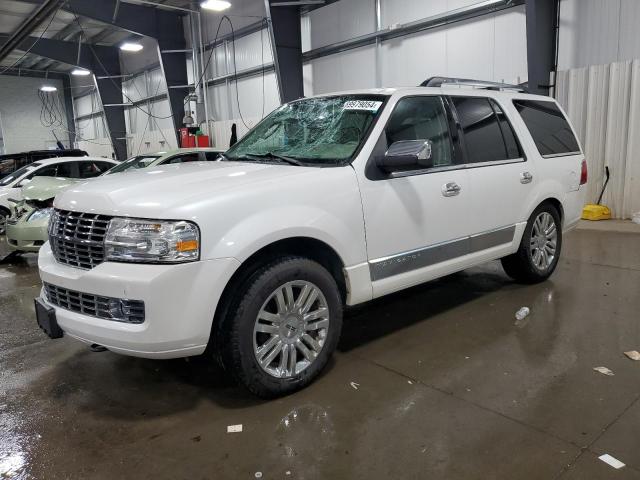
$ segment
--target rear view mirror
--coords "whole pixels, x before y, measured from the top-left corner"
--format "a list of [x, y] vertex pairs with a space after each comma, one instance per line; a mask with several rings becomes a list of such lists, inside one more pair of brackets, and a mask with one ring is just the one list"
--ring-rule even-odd
[[429, 140], [407, 140], [394, 142], [389, 148], [383, 157], [379, 158], [377, 162], [378, 166], [387, 172], [414, 170], [423, 169], [433, 167], [432, 150], [432, 142]]

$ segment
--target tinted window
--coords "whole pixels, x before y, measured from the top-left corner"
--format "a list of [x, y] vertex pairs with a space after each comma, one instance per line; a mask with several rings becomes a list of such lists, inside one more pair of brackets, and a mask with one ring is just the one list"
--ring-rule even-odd
[[211, 152], [207, 151], [208, 152], [204, 152], [205, 158], [208, 161], [215, 161], [219, 159], [219, 153], [215, 152]]
[[179, 163], [191, 162], [195, 161], [199, 161], [199, 154], [197, 153], [191, 153], [187, 154], [184, 154], [172, 157], [167, 161], [161, 163], [165, 164], [168, 163], [172, 164]]
[[434, 166], [444, 166], [452, 164], [452, 147], [446, 113], [441, 98], [433, 96], [403, 98], [398, 102], [388, 122], [386, 129], [386, 137], [388, 146], [398, 141], [407, 140], [430, 140], [432, 144], [432, 157], [434, 161]]
[[85, 161], [81, 162], [78, 162], [79, 170], [79, 178], [92, 178], [100, 175], [110, 168], [113, 165], [107, 162], [91, 161]]
[[509, 159], [502, 132], [497, 116], [487, 98], [461, 97], [453, 97], [452, 99], [457, 111], [459, 120], [464, 134], [469, 163], [499, 161]]
[[494, 100], [490, 100], [491, 105], [492, 105], [497, 116], [504, 142], [506, 147], [508, 159], [522, 158], [522, 153], [514, 132], [512, 127], [501, 107]]
[[34, 172], [29, 178], [36, 176], [65, 177], [63, 178], [74, 178], [75, 176], [73, 173], [73, 164], [76, 162], [65, 162], [46, 166]]
[[547, 155], [566, 154], [576, 152], [580, 152], [580, 148], [568, 122], [554, 101], [545, 101], [514, 100], [513, 102], [530, 132], [535, 143], [541, 155]]

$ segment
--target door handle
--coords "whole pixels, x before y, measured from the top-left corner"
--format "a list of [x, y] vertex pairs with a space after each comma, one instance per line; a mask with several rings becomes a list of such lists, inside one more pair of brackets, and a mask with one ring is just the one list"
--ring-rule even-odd
[[442, 192], [443, 196], [448, 197], [456, 196], [460, 193], [461, 189], [460, 185], [459, 185], [455, 182], [448, 182], [442, 186]]
[[525, 184], [531, 183], [533, 179], [533, 175], [530, 172], [526, 171], [524, 172], [522, 172], [520, 176], [520, 183]]

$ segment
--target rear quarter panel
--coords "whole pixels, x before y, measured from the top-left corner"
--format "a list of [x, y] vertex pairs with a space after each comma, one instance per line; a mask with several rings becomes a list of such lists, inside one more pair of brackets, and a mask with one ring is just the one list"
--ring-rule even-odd
[[[551, 98], [515, 96], [509, 100], [501, 99], [500, 103], [507, 112], [515, 129], [527, 157], [527, 161], [533, 165], [535, 186], [529, 198], [522, 202], [520, 219], [526, 220], [540, 203], [548, 199], [557, 199], [562, 206], [563, 229], [566, 230], [574, 226], [580, 218], [586, 190], [580, 183], [581, 165], [585, 157], [581, 150], [580, 154], [543, 157], [539, 152], [529, 131], [513, 103], [513, 99], [521, 98], [525, 100], [532, 99], [538, 100], [555, 101]], [[569, 120], [574, 136], [578, 138], [574, 129]], [[558, 104], [567, 119], [567, 115]]]

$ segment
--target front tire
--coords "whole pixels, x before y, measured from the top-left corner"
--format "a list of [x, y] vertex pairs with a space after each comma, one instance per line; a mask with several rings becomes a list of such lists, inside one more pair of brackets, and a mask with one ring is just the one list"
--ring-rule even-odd
[[326, 365], [337, 345], [342, 325], [342, 300], [335, 280], [325, 268], [311, 260], [299, 257], [283, 257], [263, 266], [241, 285], [235, 307], [229, 310], [230, 320], [223, 329], [222, 358], [225, 366], [239, 382], [256, 395], [266, 398], [288, 394], [306, 386], [319, 374]]
[[554, 271], [558, 262], [562, 244], [562, 232], [560, 216], [558, 210], [549, 203], [543, 203], [533, 212], [528, 221], [518, 250], [515, 254], [505, 257], [501, 260], [505, 272], [517, 282], [529, 284], [538, 283], [547, 279]]

